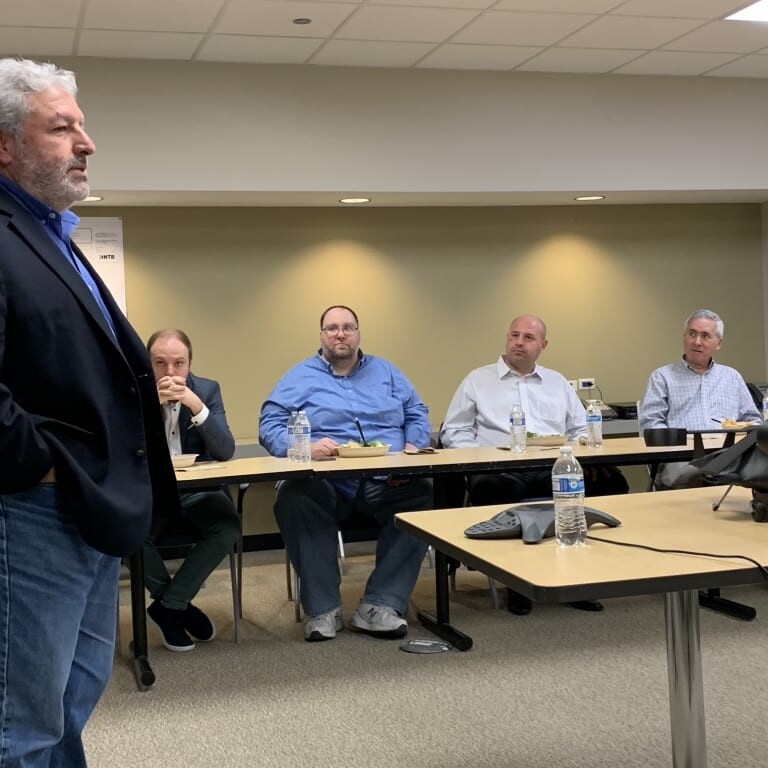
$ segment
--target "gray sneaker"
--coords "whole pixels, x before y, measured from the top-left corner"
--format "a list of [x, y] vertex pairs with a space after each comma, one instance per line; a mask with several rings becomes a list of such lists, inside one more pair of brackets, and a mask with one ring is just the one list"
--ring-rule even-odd
[[350, 624], [352, 628], [379, 637], [397, 638], [406, 636], [408, 629], [407, 621], [397, 614], [391, 607], [362, 602], [358, 606], [356, 611], [352, 617]]
[[305, 627], [305, 640], [311, 642], [330, 640], [336, 638], [336, 633], [344, 628], [341, 609], [340, 606], [335, 609], [325, 613], [310, 617], [307, 621]]

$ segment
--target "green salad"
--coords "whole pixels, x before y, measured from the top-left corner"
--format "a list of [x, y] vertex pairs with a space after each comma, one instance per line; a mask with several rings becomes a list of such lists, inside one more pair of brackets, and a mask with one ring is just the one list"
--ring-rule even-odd
[[387, 445], [381, 441], [377, 440], [373, 440], [366, 442], [351, 440], [345, 443], [343, 447], [384, 447]]

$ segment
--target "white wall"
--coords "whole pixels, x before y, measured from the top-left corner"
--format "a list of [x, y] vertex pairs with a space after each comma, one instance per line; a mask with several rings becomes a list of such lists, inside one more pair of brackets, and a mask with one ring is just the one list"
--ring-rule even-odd
[[92, 187], [102, 190], [269, 190], [466, 191], [764, 189], [768, 164], [768, 81], [710, 78], [555, 75], [530, 73], [424, 71], [77, 59], [59, 62], [76, 69], [89, 128], [99, 147], [91, 174]]

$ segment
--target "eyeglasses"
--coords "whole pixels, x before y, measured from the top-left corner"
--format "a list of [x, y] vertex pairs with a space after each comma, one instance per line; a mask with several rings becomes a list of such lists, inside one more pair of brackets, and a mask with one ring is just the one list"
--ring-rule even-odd
[[355, 325], [350, 324], [346, 324], [341, 326], [336, 325], [332, 325], [321, 328], [322, 331], [330, 335], [337, 335], [340, 333], [351, 334], [357, 331], [358, 327]]

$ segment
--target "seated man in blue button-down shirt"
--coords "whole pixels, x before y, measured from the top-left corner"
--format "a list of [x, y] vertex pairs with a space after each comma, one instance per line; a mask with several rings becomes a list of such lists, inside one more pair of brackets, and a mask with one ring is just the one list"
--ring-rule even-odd
[[[700, 309], [693, 312], [684, 322], [683, 351], [682, 358], [673, 363], [658, 368], [651, 373], [639, 411], [639, 424], [641, 431], [650, 428], [682, 428], [690, 430], [704, 430], [716, 428], [713, 422], [728, 418], [738, 421], [760, 422], [761, 416], [740, 373], [731, 367], [716, 363], [713, 356], [722, 346], [725, 324], [717, 314], [707, 309]], [[655, 484], [656, 489], [663, 490], [682, 485], [689, 486], [694, 481], [683, 472], [686, 465], [683, 461], [660, 465]]]
[[[432, 484], [426, 479], [367, 478], [362, 480], [329, 480], [316, 478], [284, 480], [278, 486], [274, 512], [290, 558], [301, 580], [301, 603], [309, 618], [305, 628], [306, 641], [331, 640], [343, 627], [339, 569], [336, 560], [338, 524], [355, 511], [371, 516], [381, 527], [376, 553], [376, 564], [350, 623], [351, 628], [381, 637], [402, 637], [408, 632], [404, 614], [427, 547], [393, 526], [396, 512], [429, 509], [432, 505]], [[388, 443], [392, 451], [428, 446], [430, 435], [428, 410], [409, 381], [395, 366], [382, 358], [361, 353], [358, 317], [352, 309], [339, 305], [328, 308], [321, 316], [320, 350], [293, 367], [280, 379], [262, 406], [259, 425], [260, 441], [273, 456], [287, 456], [287, 421], [292, 411], [305, 410], [312, 426], [311, 458], [334, 456], [337, 446], [360, 437], [354, 420], [358, 418], [367, 439]]]

